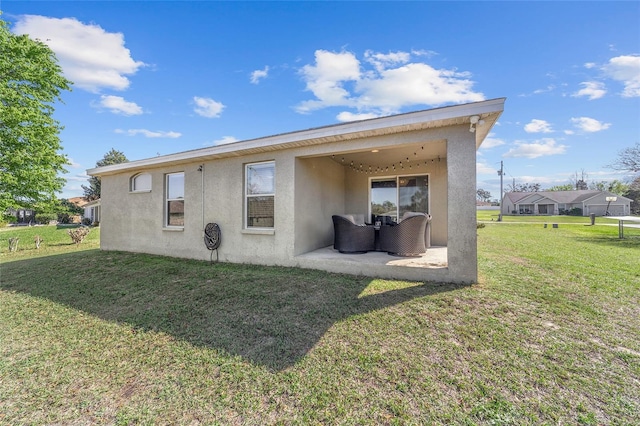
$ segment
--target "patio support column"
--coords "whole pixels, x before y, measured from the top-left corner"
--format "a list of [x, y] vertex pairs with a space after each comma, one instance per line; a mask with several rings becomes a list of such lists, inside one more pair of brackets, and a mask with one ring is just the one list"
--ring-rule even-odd
[[477, 272], [476, 185], [476, 154], [475, 133], [470, 133], [467, 126], [463, 126], [451, 131], [452, 135], [447, 142], [448, 214], [448, 240], [447, 244], [449, 273], [457, 282], [477, 282]]

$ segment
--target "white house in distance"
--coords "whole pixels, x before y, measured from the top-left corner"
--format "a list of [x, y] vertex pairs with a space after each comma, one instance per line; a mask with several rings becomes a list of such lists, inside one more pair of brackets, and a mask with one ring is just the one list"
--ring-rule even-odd
[[[467, 283], [477, 281], [476, 180], [476, 152], [503, 111], [505, 98], [490, 100], [310, 129], [91, 169], [87, 173], [101, 178], [101, 249], [127, 251], [208, 260], [211, 255], [203, 240], [206, 223], [217, 223], [221, 231], [221, 244], [218, 250], [219, 259], [227, 262], [291, 266], [385, 278]], [[351, 213], [371, 218], [372, 202], [383, 192], [391, 204], [403, 203], [401, 188], [420, 181], [420, 192], [428, 196], [427, 211], [431, 216], [431, 245], [423, 259], [400, 259], [381, 252], [352, 255], [339, 253], [332, 248], [334, 235], [332, 215]], [[428, 262], [429, 256], [442, 256], [440, 262]]]
[[84, 215], [82, 216], [86, 219], [89, 219], [91, 224], [99, 223], [101, 219], [100, 215], [101, 211], [101, 200], [97, 199], [89, 202], [83, 205], [84, 211]]
[[509, 192], [504, 195], [501, 208], [502, 214], [509, 215], [509, 214], [556, 215], [568, 213], [575, 209], [579, 209], [579, 215], [586, 216], [593, 214], [597, 216], [604, 216], [608, 211], [609, 215], [616, 216], [630, 215], [630, 204], [632, 200], [606, 191], [590, 190], [577, 190], [573, 191], [549, 191], [527, 192]]

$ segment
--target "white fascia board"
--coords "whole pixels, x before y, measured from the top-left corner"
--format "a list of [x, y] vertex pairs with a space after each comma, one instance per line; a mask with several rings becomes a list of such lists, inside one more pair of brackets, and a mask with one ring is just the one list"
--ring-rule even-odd
[[473, 115], [492, 114], [501, 114], [504, 108], [505, 97], [490, 100], [407, 113], [384, 117], [332, 125], [270, 136], [199, 149], [112, 165], [87, 169], [87, 174], [93, 176], [112, 174], [132, 169], [145, 168], [157, 166], [164, 164], [189, 162], [201, 159], [226, 157], [256, 150], [271, 150], [294, 143], [302, 145], [311, 145], [320, 140], [327, 142], [343, 139], [348, 135], [356, 134], [360, 137], [374, 136], [385, 130], [399, 129], [422, 124], [431, 124], [431, 127], [441, 127], [449, 124], [450, 120], [457, 120], [459, 124], [469, 123], [469, 117]]

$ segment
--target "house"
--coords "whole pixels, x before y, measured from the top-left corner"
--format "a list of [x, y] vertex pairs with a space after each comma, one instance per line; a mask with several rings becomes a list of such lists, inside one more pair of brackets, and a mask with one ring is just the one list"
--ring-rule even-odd
[[89, 202], [85, 197], [81, 196], [82, 197], [73, 197], [68, 199], [67, 201], [72, 204], [80, 208], [82, 208]]
[[550, 191], [528, 192], [509, 192], [504, 194], [502, 206], [502, 214], [517, 214], [548, 215], [571, 214], [585, 216], [593, 214], [597, 216], [611, 215], [620, 216], [629, 215], [631, 199], [617, 195], [607, 191], [589, 190], [577, 190], [573, 191]]
[[83, 218], [89, 220], [91, 224], [95, 224], [100, 222], [101, 205], [101, 199], [98, 199], [87, 202], [83, 205], [84, 211]]
[[[476, 180], [476, 152], [503, 111], [505, 98], [490, 100], [315, 128], [90, 169], [86, 173], [101, 178], [101, 249], [129, 251], [206, 260], [211, 256], [203, 241], [206, 224], [217, 223], [221, 231], [219, 259], [228, 262], [291, 266], [387, 278], [468, 283], [477, 281]], [[431, 246], [426, 256], [443, 256], [440, 262], [418, 264], [418, 259], [398, 259], [381, 252], [344, 256], [332, 249], [333, 237], [332, 214], [360, 213], [370, 218], [374, 207], [384, 208], [397, 218], [404, 210], [419, 209], [431, 214]], [[420, 207], [416, 207], [415, 197], [420, 198]]]
[[31, 209], [24, 209], [10, 209], [6, 212], [10, 215], [16, 217], [16, 223], [20, 225], [31, 225], [35, 224], [35, 218], [36, 214], [35, 210]]

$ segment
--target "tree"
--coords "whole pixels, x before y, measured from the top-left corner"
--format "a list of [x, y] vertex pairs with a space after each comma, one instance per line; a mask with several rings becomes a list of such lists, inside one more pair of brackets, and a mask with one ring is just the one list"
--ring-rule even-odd
[[571, 191], [575, 189], [573, 184], [567, 184], [563, 185], [557, 185], [550, 188], [546, 189], [546, 191]]
[[576, 190], [587, 190], [588, 188], [587, 180], [588, 176], [584, 169], [583, 169], [580, 176], [579, 177], [578, 172], [575, 172], [572, 182], [575, 187]]
[[491, 196], [490, 192], [480, 188], [480, 189], [477, 190], [477, 197], [478, 201], [484, 202], [488, 202], [491, 198]]
[[631, 205], [631, 213], [636, 215], [640, 214], [640, 176], [633, 181], [631, 183], [628, 188], [627, 192], [622, 195], [632, 200]]
[[533, 183], [517, 184], [514, 182], [513, 184], [509, 184], [507, 187], [507, 191], [510, 192], [537, 192], [541, 190], [541, 185], [538, 183]]
[[66, 156], [58, 151], [62, 150], [59, 134], [63, 127], [53, 117], [54, 108], [53, 103], [61, 100], [60, 94], [64, 90], [70, 90], [71, 82], [62, 76], [62, 71], [52, 50], [41, 41], [31, 39], [26, 35], [14, 35], [9, 31], [8, 23], [0, 19], [0, 213], [10, 208], [28, 207], [38, 204], [55, 203], [55, 194], [61, 192], [66, 181], [58, 175], [67, 170], [63, 167], [70, 164]]
[[[89, 178], [89, 186], [82, 185], [84, 192], [84, 196], [88, 201], [92, 201], [101, 198], [101, 183], [98, 177], [93, 176]], [[96, 167], [100, 167], [128, 162], [128, 160], [123, 153], [112, 148], [111, 150], [104, 155], [103, 159], [96, 162]]]
[[609, 165], [609, 167], [615, 170], [624, 171], [628, 171], [633, 173], [640, 172], [640, 142], [637, 142], [634, 147], [630, 147], [626, 148], [619, 152], [618, 157], [615, 162]]
[[614, 180], [610, 182], [603, 181], [593, 182], [589, 185], [589, 189], [603, 191], [607, 191], [619, 195], [623, 196], [629, 189], [629, 185], [617, 180]]

